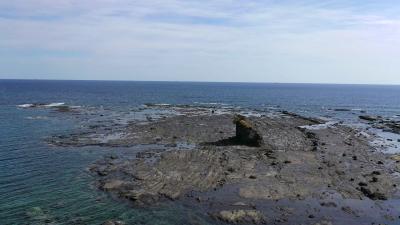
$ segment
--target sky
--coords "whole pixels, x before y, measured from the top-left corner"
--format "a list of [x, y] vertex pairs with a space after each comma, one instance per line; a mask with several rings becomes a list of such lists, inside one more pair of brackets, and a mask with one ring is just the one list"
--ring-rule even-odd
[[216, 0], [11, 0], [2, 0], [0, 4], [0, 79], [57, 79], [196, 81], [265, 82], [300, 83], [350, 83], [373, 84], [400, 84], [400, 1], [396, 0]]

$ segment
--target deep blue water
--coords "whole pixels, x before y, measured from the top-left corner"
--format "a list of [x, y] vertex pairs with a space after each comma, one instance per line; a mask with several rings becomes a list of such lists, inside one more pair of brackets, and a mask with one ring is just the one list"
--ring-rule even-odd
[[[89, 148], [81, 149], [49, 147], [42, 139], [51, 135], [73, 130], [76, 125], [73, 120], [61, 118], [48, 110], [23, 110], [15, 106], [27, 103], [41, 103], [64, 102], [69, 105], [90, 106], [101, 106], [118, 109], [122, 109], [141, 105], [145, 103], [190, 104], [218, 103], [260, 110], [277, 109], [286, 110], [314, 116], [328, 116], [340, 119], [356, 119], [360, 108], [370, 114], [393, 117], [400, 114], [400, 86], [344, 85], [292, 84], [214, 83], [158, 82], [57, 81], [5, 80], [0, 80], [0, 224], [93, 224], [99, 224], [108, 219], [122, 219], [133, 224], [181, 224], [187, 217], [201, 219], [196, 217], [196, 212], [186, 212], [178, 206], [156, 207], [148, 210], [133, 208], [125, 204], [121, 204], [105, 194], [90, 186], [92, 177], [85, 170], [90, 163], [112, 150], [108, 149]], [[329, 109], [343, 108], [356, 110], [347, 112], [336, 112]], [[27, 119], [40, 116], [47, 119], [39, 120]]]
[[0, 105], [13, 105], [34, 102], [64, 102], [71, 105], [111, 106], [116, 107], [133, 106], [148, 103], [190, 104], [199, 103], [222, 103], [259, 109], [278, 106], [286, 110], [307, 113], [323, 114], [329, 108], [363, 109], [375, 114], [394, 115], [400, 113], [400, 86], [364, 85], [342, 85], [298, 84], [230, 83], [160, 82], [135, 82], [113, 81], [60, 81], [0, 80]]

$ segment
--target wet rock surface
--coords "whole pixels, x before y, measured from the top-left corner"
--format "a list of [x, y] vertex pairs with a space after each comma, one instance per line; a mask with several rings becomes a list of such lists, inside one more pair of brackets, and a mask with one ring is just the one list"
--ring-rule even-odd
[[[156, 145], [162, 147], [138, 152], [134, 158], [116, 157], [107, 157], [93, 164], [90, 169], [98, 181], [97, 185], [101, 190], [109, 192], [138, 206], [148, 206], [171, 200], [187, 206], [202, 209], [204, 214], [224, 223], [255, 224], [365, 224], [380, 222], [391, 224], [398, 222], [398, 211], [389, 205], [390, 199], [397, 198], [397, 188], [399, 180], [394, 173], [398, 168], [395, 158], [382, 154], [370, 146], [368, 137], [360, 135], [360, 131], [339, 124], [313, 129], [313, 127], [321, 125], [319, 120], [305, 118], [291, 113], [283, 113], [278, 116], [237, 116], [233, 113], [216, 114], [210, 111], [198, 113], [190, 110], [190, 114], [179, 115], [143, 122], [132, 123], [114, 130], [119, 136], [106, 141], [93, 138], [93, 132], [55, 137], [48, 142], [61, 146], [81, 146], [92, 145], [121, 147], [143, 145], [147, 146]], [[106, 131], [107, 126], [98, 128]]]
[[368, 121], [375, 121], [379, 119], [378, 117], [370, 116], [366, 115], [362, 115], [358, 117], [360, 118], [360, 119]]
[[378, 129], [382, 130], [386, 132], [391, 132], [396, 134], [400, 134], [400, 122], [399, 120], [395, 120], [391, 118], [386, 118], [379, 116], [377, 116], [363, 115], [358, 117], [362, 120], [368, 121], [371, 126], [377, 129]]

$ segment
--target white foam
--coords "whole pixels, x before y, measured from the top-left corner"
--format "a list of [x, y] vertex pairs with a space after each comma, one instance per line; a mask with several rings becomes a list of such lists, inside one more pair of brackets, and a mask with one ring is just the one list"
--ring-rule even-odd
[[43, 106], [45, 107], [56, 107], [65, 105], [65, 103], [51, 103], [49, 104]]
[[321, 124], [310, 125], [300, 126], [298, 127], [310, 130], [315, 130], [326, 129], [333, 126], [334, 125], [335, 125], [339, 122], [332, 121], [328, 121], [328, 122]]
[[48, 117], [42, 116], [37, 116], [33, 117], [30, 116], [26, 117], [26, 119], [33, 120], [44, 120], [48, 119]]
[[364, 131], [362, 131], [357, 134], [358, 137], [362, 136], [366, 138], [371, 138], [371, 135]]
[[24, 108], [29, 108], [34, 106], [34, 104], [20, 104], [22, 105], [17, 105], [17, 107]]
[[261, 117], [264, 115], [262, 114], [257, 112], [249, 111], [242, 111], [238, 113], [242, 115], [248, 116], [251, 117], [249, 116], [256, 117]]
[[161, 103], [157, 104], [153, 104], [156, 106], [170, 106], [171, 104], [164, 103]]
[[384, 153], [391, 154], [399, 154], [400, 152], [400, 142], [397, 140], [400, 140], [400, 135], [395, 133], [387, 132], [375, 131], [376, 135], [376, 137], [371, 143], [373, 146], [377, 147], [383, 151]]
[[228, 105], [229, 104], [214, 102], [194, 102], [195, 104], [204, 105], [222, 105], [220, 106], [224, 105]]

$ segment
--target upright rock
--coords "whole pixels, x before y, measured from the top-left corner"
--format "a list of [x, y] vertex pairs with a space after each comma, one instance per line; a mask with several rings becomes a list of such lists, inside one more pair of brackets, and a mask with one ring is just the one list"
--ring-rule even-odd
[[256, 130], [255, 128], [247, 118], [241, 115], [236, 115], [233, 122], [236, 124], [236, 138], [239, 144], [240, 144], [257, 147], [261, 146], [263, 142], [262, 137]]

